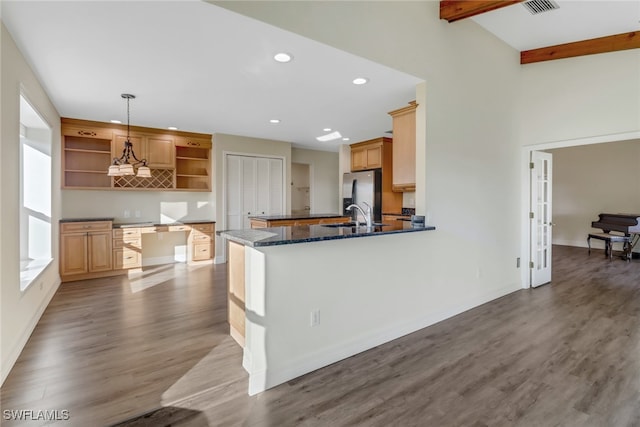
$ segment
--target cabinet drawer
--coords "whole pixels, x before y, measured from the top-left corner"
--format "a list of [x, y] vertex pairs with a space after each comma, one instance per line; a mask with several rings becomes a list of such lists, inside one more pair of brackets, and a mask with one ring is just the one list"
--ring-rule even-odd
[[141, 267], [141, 253], [140, 251], [125, 249], [127, 248], [119, 248], [113, 250], [113, 265], [115, 270], [122, 269], [137, 268]]
[[205, 224], [192, 224], [191, 227], [192, 230], [197, 231], [204, 233], [213, 233], [214, 231], [214, 224], [212, 223], [209, 223]]
[[194, 261], [211, 259], [213, 252], [213, 246], [211, 242], [207, 243], [193, 243], [193, 254], [192, 258]]
[[172, 225], [168, 226], [168, 230], [169, 232], [176, 231], [190, 231], [191, 229], [191, 227], [190, 226], [185, 224], [186, 225]]
[[198, 243], [211, 242], [213, 239], [213, 234], [194, 233], [192, 237], [194, 243]]
[[119, 248], [128, 248], [140, 250], [141, 248], [141, 241], [140, 237], [136, 238], [130, 237], [132, 238], [113, 239], [113, 247], [114, 249]]
[[112, 226], [112, 221], [91, 221], [89, 222], [70, 222], [61, 224], [61, 233], [80, 232], [96, 231], [100, 231], [111, 230]]
[[114, 239], [133, 238], [140, 238], [141, 233], [139, 228], [123, 228], [125, 229], [119, 228], [121, 229], [113, 229], [113, 237]]

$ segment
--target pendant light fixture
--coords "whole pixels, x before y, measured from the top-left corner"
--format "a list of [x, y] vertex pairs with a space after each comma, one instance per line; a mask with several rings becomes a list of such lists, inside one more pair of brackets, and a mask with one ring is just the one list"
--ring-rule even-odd
[[[130, 112], [129, 103], [131, 99], [135, 99], [135, 95], [129, 94], [121, 94], [121, 97], [127, 100], [127, 134], [121, 158], [114, 158], [112, 164], [108, 170], [108, 176], [114, 176], [135, 175], [142, 178], [151, 178], [151, 172], [146, 159], [138, 159], [133, 150], [133, 146], [130, 140]], [[134, 160], [136, 161], [130, 164], [130, 160]], [[138, 168], [136, 173], [134, 168]]]

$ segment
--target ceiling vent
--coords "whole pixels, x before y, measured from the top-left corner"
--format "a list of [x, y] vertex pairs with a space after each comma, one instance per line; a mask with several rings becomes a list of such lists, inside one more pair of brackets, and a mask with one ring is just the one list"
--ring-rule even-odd
[[534, 15], [556, 9], [560, 8], [554, 1], [548, 0], [530, 0], [522, 3], [525, 8], [533, 15]]

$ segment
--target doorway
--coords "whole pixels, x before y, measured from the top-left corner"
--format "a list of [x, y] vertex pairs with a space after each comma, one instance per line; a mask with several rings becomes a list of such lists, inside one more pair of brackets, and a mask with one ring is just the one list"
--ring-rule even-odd
[[[532, 248], [535, 247], [532, 236], [532, 221], [530, 217], [531, 209], [532, 192], [531, 173], [530, 166], [533, 152], [562, 148], [631, 140], [640, 139], [640, 132], [630, 132], [626, 133], [574, 139], [537, 144], [523, 147], [522, 156], [522, 184], [523, 184], [521, 201], [522, 205], [522, 212], [527, 214], [522, 216], [522, 224], [521, 231], [522, 235], [521, 246], [521, 252], [529, 261], [533, 261], [533, 253]], [[521, 269], [521, 283], [523, 288], [529, 288], [533, 286], [530, 264]], [[552, 191], [553, 186], [551, 185], [548, 190]], [[552, 281], [551, 276], [548, 281]], [[551, 256], [550, 251], [547, 255]], [[551, 249], [552, 245], [548, 247]]]
[[291, 214], [307, 214], [312, 211], [311, 202], [311, 168], [309, 164], [297, 163], [292, 163], [291, 176]]

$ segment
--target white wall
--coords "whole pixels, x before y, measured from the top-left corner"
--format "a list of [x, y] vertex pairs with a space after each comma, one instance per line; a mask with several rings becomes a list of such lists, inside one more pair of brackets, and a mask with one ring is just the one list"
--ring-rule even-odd
[[57, 225], [60, 215], [60, 118], [55, 108], [20, 52], [3, 24], [0, 38], [1, 46], [1, 60], [0, 169], [0, 201], [0, 321], [1, 335], [0, 348], [1, 378], [3, 383], [40, 317], [59, 285], [58, 266], [58, 236], [55, 232], [52, 243], [54, 262], [46, 268], [33, 285], [22, 292], [20, 291], [19, 248], [19, 204], [19, 170], [19, 124], [20, 114], [19, 107], [21, 86], [24, 95], [52, 129], [52, 228]]
[[312, 213], [339, 213], [338, 198], [339, 176], [338, 153], [297, 148], [292, 148], [291, 153], [291, 158], [292, 162], [306, 164], [310, 165], [312, 178], [311, 187], [311, 199]]
[[[548, 150], [553, 156], [553, 223], [553, 244], [587, 247], [586, 237], [589, 232], [599, 231], [591, 228], [591, 222], [597, 220], [599, 213], [640, 213], [640, 156], [640, 140], [615, 142]], [[604, 248], [603, 242], [592, 240], [592, 247]]]
[[[426, 83], [417, 87], [416, 101], [426, 109], [418, 114], [418, 136], [422, 118], [425, 138], [417, 137], [417, 178], [415, 200], [417, 213], [426, 215], [442, 237], [441, 258], [451, 271], [445, 281], [475, 287], [501, 278], [497, 274], [487, 277], [487, 271], [511, 272], [517, 257], [528, 258], [526, 222], [526, 156], [527, 147], [554, 141], [640, 131], [640, 53], [638, 49], [524, 65], [519, 64], [519, 53], [468, 19], [450, 24], [439, 19], [439, 2], [324, 2], [214, 1], [214, 3], [422, 78]], [[459, 253], [464, 247], [464, 262], [446, 255]], [[436, 283], [441, 279], [429, 271], [423, 276]], [[520, 280], [523, 284], [527, 273], [522, 269]]]
[[[213, 156], [214, 190], [215, 208], [217, 221], [216, 226], [217, 230], [224, 230], [226, 226], [226, 219], [224, 214], [225, 180], [226, 167], [224, 157], [225, 153], [284, 157], [285, 183], [291, 183], [291, 167], [292, 149], [291, 144], [287, 142], [255, 138], [217, 133], [213, 138]], [[216, 262], [222, 262], [225, 258], [224, 240], [216, 236]], [[289, 213], [291, 209], [291, 196], [290, 185], [285, 185], [286, 197], [285, 213]]]
[[417, 179], [415, 197], [417, 214], [426, 214], [437, 231], [414, 238], [405, 250], [422, 254], [430, 263], [406, 263], [396, 268], [398, 291], [411, 294], [417, 277], [421, 286], [447, 287], [459, 295], [480, 291], [492, 296], [496, 289], [518, 289], [521, 281], [515, 260], [521, 256], [520, 237], [520, 173], [521, 151], [518, 132], [521, 70], [518, 53], [470, 20], [450, 24], [439, 19], [439, 2], [305, 2], [220, 2], [216, 3], [424, 79], [425, 83], [417, 88], [416, 99], [421, 108], [417, 115], [420, 125], [417, 143]]
[[640, 49], [629, 50], [530, 64], [522, 66], [522, 119], [519, 123], [519, 132], [523, 145], [537, 144], [606, 135], [613, 135], [640, 130]]
[[[212, 192], [143, 191], [109, 191], [87, 190], [62, 190], [62, 218], [82, 218], [113, 217], [116, 222], [148, 222], [161, 223], [191, 220], [215, 220], [215, 200]], [[130, 217], [125, 218], [125, 211], [129, 211]]]

